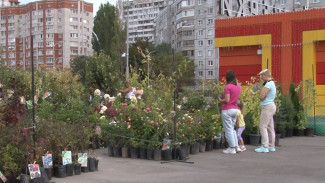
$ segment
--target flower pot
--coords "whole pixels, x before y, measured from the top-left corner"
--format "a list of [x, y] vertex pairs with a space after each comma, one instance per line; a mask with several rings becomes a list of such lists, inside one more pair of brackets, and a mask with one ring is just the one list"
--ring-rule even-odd
[[74, 175], [80, 175], [81, 173], [81, 164], [74, 164]]
[[198, 154], [199, 152], [199, 143], [195, 143], [190, 146], [191, 148], [190, 153], [193, 154]]
[[286, 129], [286, 137], [292, 137], [293, 135], [293, 129]]
[[305, 136], [313, 136], [314, 134], [314, 128], [310, 127], [309, 127], [305, 129]]
[[250, 139], [250, 144], [254, 146], [256, 146], [260, 145], [260, 141], [261, 135], [255, 134], [251, 134], [249, 135]]
[[298, 129], [296, 129], [296, 136], [304, 136], [304, 130]]
[[113, 157], [114, 153], [113, 155], [113, 147], [109, 145], [107, 146], [108, 150], [108, 155], [109, 157]]
[[122, 155], [122, 158], [128, 158], [128, 147], [122, 147], [121, 150], [122, 154], [121, 152]]
[[140, 148], [139, 150], [140, 154], [139, 152], [140, 156], [140, 159], [147, 159], [147, 155], [146, 148]]
[[180, 152], [179, 148], [175, 149], [177, 148], [173, 148], [172, 151], [172, 159], [179, 159], [179, 152], [180, 154], [179, 150]]
[[184, 161], [185, 161], [187, 156], [186, 155], [187, 147], [185, 146], [181, 146], [180, 149], [177, 149], [178, 153], [178, 159]]
[[29, 176], [25, 174], [21, 174], [21, 178], [20, 183], [29, 183]]
[[276, 134], [275, 142], [275, 146], [279, 146], [279, 142], [280, 140], [281, 134]]
[[114, 157], [121, 157], [121, 147], [115, 146], [113, 146], [113, 151]]
[[53, 175], [53, 168], [52, 167], [50, 168], [45, 168], [45, 171], [49, 180], [51, 180]]
[[153, 160], [153, 149], [149, 148], [147, 150], [147, 159], [149, 160]]
[[40, 181], [43, 183], [49, 183], [49, 179], [44, 168], [42, 167], [40, 167], [41, 177], [42, 180]]
[[172, 150], [170, 149], [166, 149], [168, 150], [163, 150], [162, 152], [163, 156], [163, 160], [168, 161], [170, 161], [172, 158]]
[[161, 159], [161, 150], [159, 149], [154, 149], [153, 158], [155, 161], [160, 161]]
[[222, 141], [220, 143], [220, 149], [225, 149], [225, 143], [226, 142]]
[[87, 159], [87, 167], [81, 167], [81, 171], [84, 172], [84, 173], [89, 172], [89, 161]]
[[96, 166], [95, 168], [96, 164], [95, 166], [96, 160], [95, 158], [88, 158], [89, 166], [89, 171], [92, 172], [96, 171]]
[[55, 165], [54, 169], [55, 173], [55, 177], [60, 178], [65, 178], [66, 176], [66, 165]]
[[73, 176], [73, 172], [74, 166], [73, 164], [67, 164], [66, 167], [66, 176]]
[[206, 148], [206, 142], [201, 142], [199, 146], [199, 152], [205, 152]]
[[95, 159], [95, 170], [98, 171], [99, 160], [97, 159]]
[[211, 140], [207, 140], [206, 143], [206, 151], [212, 151], [213, 149], [213, 141]]
[[285, 138], [286, 134], [286, 130], [278, 130], [280, 131], [276, 131], [280, 134], [281, 134], [280, 138]]
[[130, 156], [133, 160], [134, 159], [138, 158], [139, 152], [138, 148], [134, 147], [130, 147]]
[[[43, 181], [41, 177], [36, 178], [32, 179], [31, 178], [31, 183], [43, 183]], [[9, 181], [5, 182], [7, 183]], [[17, 182], [18, 182], [18, 181], [17, 180]]]
[[250, 144], [249, 141], [249, 136], [247, 135], [243, 135], [242, 137], [245, 145], [246, 143], [247, 145]]
[[20, 182], [18, 181], [16, 176], [11, 175], [6, 177], [7, 179], [6, 183], [16, 183]]

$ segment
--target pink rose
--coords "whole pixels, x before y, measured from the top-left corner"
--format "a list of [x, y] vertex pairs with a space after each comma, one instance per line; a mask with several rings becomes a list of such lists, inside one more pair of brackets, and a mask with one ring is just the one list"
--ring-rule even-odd
[[122, 105], [123, 107], [127, 106], [127, 103], [123, 103]]
[[148, 107], [147, 106], [146, 111], [150, 112], [151, 110], [152, 109]]

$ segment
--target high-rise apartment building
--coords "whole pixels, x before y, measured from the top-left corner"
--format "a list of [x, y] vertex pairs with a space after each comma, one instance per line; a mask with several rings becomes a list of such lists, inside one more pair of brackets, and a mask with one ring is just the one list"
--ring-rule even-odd
[[143, 40], [147, 40], [150, 42], [154, 42], [154, 32], [155, 26], [154, 19], [158, 16], [159, 12], [163, 10], [166, 6], [166, 0], [118, 0], [118, 7], [120, 14], [120, 19], [125, 23], [128, 16], [129, 42], [134, 43], [138, 39]]
[[[0, 31], [0, 44], [2, 51], [2, 57], [9, 66], [27, 69], [31, 67], [31, 39], [33, 39], [33, 51], [34, 65], [41, 66], [45, 66], [48, 68], [59, 67], [61, 68], [70, 66], [70, 60], [80, 55], [92, 55], [93, 51], [91, 42], [93, 26], [93, 4], [80, 0], [45, 0], [29, 3], [26, 5], [11, 4], [10, 6], [1, 8]], [[10, 3], [15, 0], [9, 0]]]
[[214, 39], [215, 41], [215, 19], [224, 18], [274, 13], [288, 11], [292, 11], [293, 7], [293, 0], [238, 0], [234, 1], [230, 0], [174, 0], [155, 18], [156, 25], [154, 43], [157, 45], [165, 42], [170, 43], [177, 53], [181, 53], [194, 61], [196, 65], [195, 74], [195, 79], [198, 81], [203, 78], [212, 79], [219, 79], [219, 50], [215, 48]]
[[19, 5], [19, 1], [17, 0], [0, 0], [0, 4], [1, 2], [0, 7], [4, 7], [11, 6]]

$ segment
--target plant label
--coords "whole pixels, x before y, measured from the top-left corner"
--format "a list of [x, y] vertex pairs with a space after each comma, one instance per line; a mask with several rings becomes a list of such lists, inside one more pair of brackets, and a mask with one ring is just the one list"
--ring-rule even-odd
[[71, 151], [62, 151], [62, 157], [63, 165], [70, 164], [72, 164], [72, 158]]
[[1, 171], [0, 172], [0, 177], [3, 182], [6, 182], [7, 180], [5, 176], [3, 175]]
[[43, 164], [44, 168], [51, 168], [53, 166], [52, 155], [53, 154], [47, 154], [44, 156], [42, 156]]
[[28, 164], [28, 166], [30, 174], [31, 179], [37, 178], [41, 177], [41, 171], [40, 173], [39, 165], [37, 164]]
[[87, 167], [87, 153], [78, 153], [78, 163], [81, 164], [81, 167]]

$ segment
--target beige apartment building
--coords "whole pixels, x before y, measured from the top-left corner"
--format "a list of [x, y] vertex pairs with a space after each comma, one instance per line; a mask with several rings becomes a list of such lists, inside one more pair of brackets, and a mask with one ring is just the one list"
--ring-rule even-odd
[[93, 4], [80, 0], [46, 0], [29, 3], [25, 5], [19, 5], [18, 0], [2, 0], [2, 4], [0, 10], [1, 15], [0, 24], [0, 46], [2, 53], [1, 57], [5, 60], [5, 64], [14, 68], [22, 68], [27, 69], [31, 67], [32, 51], [31, 39], [33, 39], [33, 53], [34, 63], [37, 67], [44, 66], [51, 68], [57, 67], [61, 68], [70, 66], [70, 60], [80, 55], [92, 55], [93, 51], [91, 42], [93, 26]]

